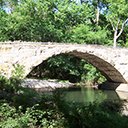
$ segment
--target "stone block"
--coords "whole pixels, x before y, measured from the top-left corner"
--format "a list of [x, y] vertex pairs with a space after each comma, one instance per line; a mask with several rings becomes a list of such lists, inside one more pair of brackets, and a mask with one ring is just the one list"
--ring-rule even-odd
[[0, 47], [0, 54], [8, 54], [12, 52], [12, 47], [7, 47], [9, 46], [5, 47]]
[[116, 89], [116, 91], [119, 91], [128, 92], [128, 84], [121, 83]]

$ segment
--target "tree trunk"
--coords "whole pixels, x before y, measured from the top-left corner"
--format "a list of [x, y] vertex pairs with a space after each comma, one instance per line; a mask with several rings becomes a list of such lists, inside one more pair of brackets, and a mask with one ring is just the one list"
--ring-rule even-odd
[[91, 21], [95, 26], [96, 23], [98, 27], [99, 23], [99, 17], [100, 13], [99, 15], [100, 11], [99, 4], [100, 4], [100, 0], [97, 0], [97, 5], [96, 14], [96, 18], [95, 19], [93, 18], [90, 19]]
[[97, 0], [97, 18], [96, 16], [97, 25], [98, 27], [99, 21], [99, 0]]
[[118, 30], [121, 18], [119, 17], [118, 23], [117, 24], [116, 29], [115, 29], [113, 24], [111, 22], [114, 32], [115, 30], [114, 35], [114, 45], [112, 46], [116, 47], [117, 40], [122, 33], [124, 28], [124, 26], [128, 21], [128, 17], [122, 25], [122, 27], [118, 35]]
[[117, 30], [115, 30], [114, 35], [114, 42], [113, 47], [115, 48], [116, 47], [117, 37]]

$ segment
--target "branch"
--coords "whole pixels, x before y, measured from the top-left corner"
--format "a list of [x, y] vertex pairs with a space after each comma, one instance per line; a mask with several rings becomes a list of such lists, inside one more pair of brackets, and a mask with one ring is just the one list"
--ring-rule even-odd
[[128, 17], [122, 25], [122, 27], [118, 35], [117, 34], [117, 38], [120, 36], [123, 31], [124, 27], [124, 26], [128, 21]]
[[99, 0], [97, 0], [97, 13], [96, 15], [97, 27], [99, 23]]
[[91, 22], [95, 25], [96, 21], [96, 19], [92, 18], [90, 18]]
[[118, 32], [118, 28], [120, 23], [121, 18], [120, 16], [117, 24], [116, 29]]
[[114, 31], [115, 31], [115, 28], [110, 18], [109, 19], [109, 20], [111, 24]]

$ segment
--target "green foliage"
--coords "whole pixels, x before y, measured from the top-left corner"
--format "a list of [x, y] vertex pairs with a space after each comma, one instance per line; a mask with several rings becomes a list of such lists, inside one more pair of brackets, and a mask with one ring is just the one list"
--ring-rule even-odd
[[104, 81], [105, 79], [95, 67], [94, 67], [86, 61], [73, 56], [65, 55], [62, 54], [62, 55], [55, 56], [45, 61], [41, 64], [33, 69], [27, 77], [32, 77], [40, 79], [46, 79], [44, 78], [50, 79], [48, 78], [52, 79], [69, 80], [69, 81], [74, 83], [79, 82], [92, 82], [94, 84]]
[[11, 77], [19, 79], [22, 79], [24, 74], [23, 66], [19, 65], [20, 64], [14, 65], [13, 63], [14, 70], [12, 70], [12, 72]]
[[92, 24], [85, 24], [87, 25], [83, 24], [79, 24], [79, 25], [74, 27], [72, 31], [73, 31], [72, 39], [74, 43], [75, 42], [81, 44], [96, 44], [105, 45], [103, 44], [108, 43], [106, 39], [107, 37], [107, 31], [104, 27], [104, 29], [101, 29], [101, 27], [95, 27], [95, 28], [90, 25]]
[[6, 128], [4, 127], [8, 128], [12, 127], [25, 128], [31, 127], [30, 121], [31, 122], [34, 124], [35, 121], [31, 118], [30, 119], [30, 114], [29, 114], [26, 112], [25, 114], [21, 112], [21, 108], [22, 108], [20, 105], [18, 110], [16, 110], [16, 108], [10, 105], [4, 101], [5, 102], [1, 101], [0, 102], [1, 103], [0, 107], [1, 105], [0, 110], [0, 127], [2, 128]]
[[[74, 43], [74, 42], [78, 43], [95, 44], [112, 44], [111, 40], [113, 39], [112, 35], [112, 31], [111, 23], [107, 19], [111, 19], [113, 24], [117, 26], [118, 19], [121, 15], [121, 19], [119, 29], [121, 28], [121, 23], [125, 21], [127, 17], [127, 7], [126, 0], [117, 1], [105, 0], [106, 1], [100, 0], [99, 3], [99, 7], [100, 11], [99, 18], [99, 23], [100, 24], [96, 25], [96, 18], [97, 12], [94, 10], [97, 10], [97, 2], [99, 2], [95, 0], [87, 1], [81, 1], [81, 4], [73, 1], [66, 0], [62, 1], [58, 0], [37, 0], [39, 1], [31, 0], [26, 0], [22, 1], [12, 0], [7, 1], [1, 0], [0, 16], [1, 16], [0, 23], [0, 41], [6, 41], [10, 40], [12, 41], [16, 40], [27, 41], [38, 41], [45, 42], [49, 41], [56, 42], [65, 42], [65, 43], [69, 42]], [[121, 42], [126, 43], [125, 33], [122, 34]], [[128, 29], [126, 25], [126, 34]], [[7, 11], [5, 11], [8, 7]]]
[[102, 102], [100, 106], [100, 108], [104, 110], [110, 111], [114, 112], [112, 111], [117, 112], [121, 112], [123, 109], [123, 101], [116, 101], [110, 100], [106, 100]]
[[0, 86], [0, 90], [1, 90], [12, 93], [17, 92], [19, 88], [20, 87], [16, 85], [20, 83], [20, 81], [14, 78], [12, 78], [8, 79], [1, 75], [0, 76], [0, 84], [1, 82]]
[[[128, 16], [127, 11], [128, 13], [128, 8], [126, 2], [127, 4], [127, 0], [120, 0], [122, 1], [116, 0], [118, 1], [111, 0], [107, 0], [108, 4], [108, 9], [106, 11], [106, 16], [107, 20], [111, 23], [112, 27], [111, 27], [114, 32], [114, 39], [116, 39], [117, 40], [121, 35], [124, 29], [125, 26], [128, 31], [127, 24], [124, 22], [128, 20]], [[124, 36], [124, 39], [118, 40], [119, 45], [117, 46], [121, 46], [121, 44], [126, 43], [126, 40]], [[125, 36], [125, 33], [124, 34]]]
[[[25, 89], [17, 95], [15, 93], [9, 96], [14, 100], [11, 100], [6, 97], [7, 100], [0, 100], [0, 127], [3, 128], [17, 127], [20, 128], [32, 128], [37, 127], [41, 128], [50, 127], [61, 127], [65, 128], [80, 127], [84, 127], [93, 128], [102, 127], [106, 128], [110, 127], [114, 128], [116, 127], [118, 128], [127, 127], [128, 123], [128, 118], [120, 115], [122, 104], [117, 102], [112, 102], [114, 101], [100, 103], [96, 102], [90, 103], [86, 105], [83, 103], [71, 102], [67, 102], [65, 99], [65, 95], [64, 90], [58, 89], [54, 90], [52, 95], [46, 94], [42, 95], [41, 94], [39, 98], [39, 94], [35, 93], [31, 89], [27, 88], [27, 90]], [[22, 99], [21, 100], [16, 100], [18, 96]], [[22, 100], [22, 105], [20, 102]], [[30, 106], [30, 103], [34, 103], [32, 104]]]
[[0, 9], [0, 18], [1, 16], [0, 21], [0, 41], [8, 41], [9, 39], [8, 34], [7, 36], [7, 32], [9, 28], [7, 28], [7, 21], [6, 21], [8, 17], [9, 16], [5, 13], [6, 12]]
[[18, 92], [18, 91], [20, 88], [20, 86], [19, 86], [21, 83], [21, 78], [23, 78], [23, 75], [22, 77], [24, 70], [23, 72], [23, 67], [19, 65], [15, 66], [17, 67], [13, 67], [15, 68], [12, 72], [12, 74], [9, 80], [8, 78], [7, 78], [0, 74], [0, 84], [1, 82], [0, 86], [0, 90], [11, 93]]
[[55, 56], [51, 58], [50, 58], [39, 65], [33, 69], [27, 77], [31, 77], [41, 79], [52, 79], [65, 80], [69, 80], [69, 81], [74, 83], [78, 82], [89, 83], [97, 84], [98, 82], [102, 82], [106, 80], [97, 69], [86, 61], [82, 59], [82, 60], [78, 58], [73, 56], [65, 55], [62, 54], [62, 55]]
[[73, 81], [74, 79], [74, 82], [79, 81], [81, 76], [80, 77], [81, 73], [80, 75], [82, 69], [79, 68], [82, 68], [82, 64], [79, 64], [80, 60], [80, 59], [77, 58], [72, 56], [66, 55], [58, 55], [60, 56], [55, 56], [51, 58], [46, 61], [45, 61], [40, 65], [35, 68], [29, 75], [29, 77], [34, 77], [35, 73], [36, 75], [35, 77], [46, 78], [57, 79]]
[[100, 72], [93, 66], [89, 64], [85, 64], [84, 66], [84, 70], [85, 69], [87, 73], [85, 77], [83, 77], [83, 81], [84, 80], [88, 83], [89, 82], [93, 82], [91, 83], [95, 84], [99, 82], [102, 82], [106, 80], [104, 76], [102, 76]]

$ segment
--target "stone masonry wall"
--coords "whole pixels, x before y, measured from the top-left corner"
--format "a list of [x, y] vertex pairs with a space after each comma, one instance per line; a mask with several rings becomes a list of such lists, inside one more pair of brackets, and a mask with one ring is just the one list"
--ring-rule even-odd
[[0, 71], [6, 76], [10, 76], [11, 72], [13, 68], [12, 64], [19, 64], [24, 66], [25, 74], [23, 75], [27, 75], [33, 68], [41, 63], [45, 60], [55, 55], [62, 54], [67, 54], [79, 57], [79, 58], [87, 60], [90, 63], [100, 70], [102, 74], [106, 77], [109, 82], [126, 83], [128, 82], [128, 49], [126, 48], [116, 48], [105, 46], [94, 45], [74, 44], [57, 43], [45, 42], [44, 43], [40, 42], [0, 42]]

